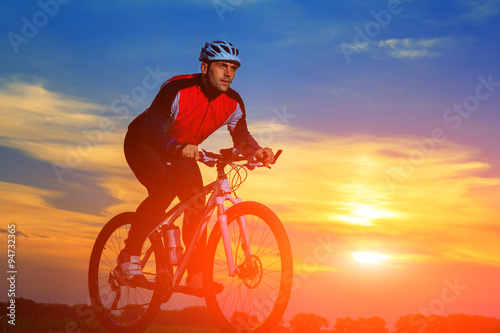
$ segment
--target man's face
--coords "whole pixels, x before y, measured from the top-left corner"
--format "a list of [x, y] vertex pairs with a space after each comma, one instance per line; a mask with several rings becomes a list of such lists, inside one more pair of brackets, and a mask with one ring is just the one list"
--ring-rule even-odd
[[207, 85], [208, 84], [220, 92], [227, 92], [235, 76], [236, 71], [238, 67], [236, 64], [230, 62], [224, 61], [213, 61], [210, 66], [206, 63], [204, 61], [201, 65], [202, 74], [206, 74]]

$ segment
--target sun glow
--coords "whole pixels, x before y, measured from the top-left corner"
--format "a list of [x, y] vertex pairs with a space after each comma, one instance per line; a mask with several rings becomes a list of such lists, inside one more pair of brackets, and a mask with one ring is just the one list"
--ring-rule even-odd
[[356, 261], [363, 263], [373, 263], [378, 262], [383, 259], [388, 258], [388, 256], [371, 252], [356, 252], [351, 255], [353, 256]]
[[365, 225], [370, 225], [373, 221], [382, 218], [394, 217], [394, 213], [389, 211], [374, 207], [372, 205], [358, 204], [352, 204], [349, 210], [350, 210], [349, 215], [336, 215], [331, 218], [336, 219], [346, 222], [354, 224]]

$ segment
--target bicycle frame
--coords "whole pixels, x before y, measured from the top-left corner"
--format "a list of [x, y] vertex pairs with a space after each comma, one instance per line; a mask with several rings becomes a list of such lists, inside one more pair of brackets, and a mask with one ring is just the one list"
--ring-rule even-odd
[[[220, 227], [224, 248], [229, 276], [234, 276], [238, 274], [239, 270], [234, 261], [226, 214], [224, 205], [225, 201], [229, 201], [233, 204], [241, 203], [242, 199], [231, 196], [231, 191], [227, 177], [222, 168], [218, 168], [218, 173], [217, 180], [205, 186], [202, 191], [192, 197], [187, 201], [179, 203], [165, 213], [157, 227], [153, 231], [160, 229], [164, 226], [171, 226], [178, 217], [187, 210], [194, 201], [211, 193], [206, 205], [203, 217], [198, 226], [189, 245], [188, 245], [181, 261], [171, 280], [171, 289], [174, 293], [178, 289], [180, 282], [186, 270], [188, 263], [195, 248], [199, 241], [204, 230], [207, 229], [209, 223], [215, 209], [217, 209], [217, 222]], [[246, 257], [251, 256], [251, 250], [249, 245], [249, 239], [246, 227], [245, 217], [238, 217], [238, 225], [240, 229], [240, 234], [245, 236], [240, 240], [243, 242], [242, 246]], [[150, 254], [146, 253], [143, 260], [147, 261]], [[148, 250], [152, 252], [152, 248]]]
[[[96, 316], [100, 323], [110, 332], [142, 332], [154, 319], [163, 303], [167, 303], [175, 292], [205, 298], [208, 312], [221, 331], [228, 332], [252, 331], [271, 332], [282, 320], [292, 289], [293, 261], [290, 243], [285, 228], [277, 215], [268, 207], [261, 203], [253, 201], [244, 202], [233, 193], [246, 180], [247, 170], [269, 166], [275, 162], [281, 151], [277, 152], [272, 163], [264, 163], [253, 156], [241, 155], [234, 149], [222, 149], [219, 154], [200, 150], [199, 162], [211, 167], [218, 166], [215, 181], [193, 192], [189, 198], [176, 204], [156, 222], [156, 227], [150, 231], [142, 250], [141, 265], [147, 283], [137, 283], [126, 276], [126, 270], [114, 265], [113, 258], [123, 251], [125, 232], [130, 233], [130, 226], [137, 218], [135, 213], [127, 212], [116, 215], [102, 228], [93, 247], [89, 264], [88, 286], [92, 306], [97, 309]], [[194, 236], [185, 244], [186, 250], [181, 259], [181, 250], [168, 247], [174, 243], [169, 237], [172, 232], [178, 237], [178, 230], [172, 228], [183, 214], [189, 218]], [[203, 287], [197, 283], [193, 285], [181, 283], [187, 270], [195, 263], [202, 266]], [[196, 246], [204, 245], [206, 232], [210, 231], [204, 258], [193, 257], [197, 254]], [[225, 173], [225, 167], [231, 167], [231, 172]]]

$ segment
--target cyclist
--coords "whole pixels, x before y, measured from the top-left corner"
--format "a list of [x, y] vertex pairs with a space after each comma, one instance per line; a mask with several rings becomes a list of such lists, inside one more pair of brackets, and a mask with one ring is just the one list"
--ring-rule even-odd
[[[165, 82], [149, 108], [131, 122], [125, 138], [124, 149], [126, 160], [139, 182], [147, 188], [148, 196], [136, 209], [124, 250], [119, 254], [117, 267], [114, 272], [122, 279], [135, 286], [145, 286], [148, 282], [142, 273], [139, 259], [142, 245], [150, 231], [156, 226], [167, 208], [176, 196], [181, 200], [186, 200], [203, 189], [202, 177], [197, 162], [199, 160], [198, 145], [223, 125], [227, 125], [235, 147], [240, 151], [254, 156], [268, 166], [274, 159], [273, 150], [260, 147], [248, 131], [245, 116], [245, 108], [241, 97], [230, 86], [241, 63], [238, 49], [229, 41], [214, 40], [206, 43], [200, 52], [201, 73], [175, 76]], [[203, 294], [202, 274], [203, 260], [207, 236], [205, 232], [200, 241], [187, 268], [188, 275], [186, 283], [186, 287]], [[182, 233], [184, 242], [187, 247], [202, 216], [205, 199], [200, 202], [194, 203], [185, 214]]]

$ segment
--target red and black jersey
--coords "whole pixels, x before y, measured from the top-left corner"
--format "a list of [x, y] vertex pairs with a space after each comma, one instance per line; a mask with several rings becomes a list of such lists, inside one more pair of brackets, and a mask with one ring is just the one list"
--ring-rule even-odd
[[175, 76], [164, 83], [150, 107], [140, 115], [130, 124], [129, 129], [140, 131], [141, 139], [154, 148], [160, 151], [166, 151], [173, 141], [184, 143], [199, 145], [209, 136], [222, 126], [226, 124], [233, 140], [234, 146], [241, 150], [256, 150], [260, 148], [249, 132], [247, 128], [244, 104], [238, 93], [229, 87], [227, 92], [215, 95], [210, 93], [204, 84], [201, 73], [197, 74]]

